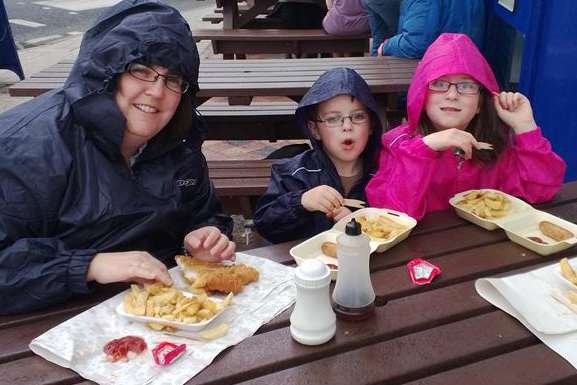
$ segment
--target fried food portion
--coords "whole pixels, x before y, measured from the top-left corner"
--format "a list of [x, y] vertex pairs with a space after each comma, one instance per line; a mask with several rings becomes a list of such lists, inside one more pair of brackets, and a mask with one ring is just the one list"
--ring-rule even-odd
[[539, 224], [539, 228], [542, 233], [548, 237], [557, 241], [561, 241], [572, 238], [576, 235], [562, 227], [548, 221], [540, 221]]
[[494, 219], [506, 216], [511, 210], [511, 202], [506, 196], [500, 193], [492, 191], [486, 191], [476, 190], [465, 194], [461, 200], [456, 203], [457, 206], [481, 218], [488, 219]]
[[238, 264], [227, 266], [221, 264], [201, 261], [189, 256], [180, 255], [175, 257], [177, 263], [183, 272], [185, 278], [190, 282], [193, 289], [203, 289], [209, 291], [215, 291], [223, 293], [232, 293], [236, 294], [240, 292], [244, 286], [259, 279], [259, 271], [252, 267], [242, 264]]
[[577, 285], [577, 274], [573, 269], [569, 263], [567, 258], [563, 258], [560, 262], [560, 264], [561, 272], [564, 278], [576, 285]]
[[[159, 318], [165, 320], [180, 322], [190, 324], [194, 324], [211, 318], [232, 302], [232, 295], [229, 295], [222, 303], [218, 303], [208, 298], [206, 294], [194, 296], [186, 295], [183, 292], [172, 287], [165, 287], [158, 283], [153, 284], [146, 284], [142, 288], [137, 285], [131, 285], [131, 291], [123, 298], [123, 306], [126, 313], [142, 316]], [[148, 326], [155, 330], [161, 330], [167, 326], [157, 323], [149, 323]]]
[[325, 255], [330, 257], [337, 258], [337, 248], [336, 243], [326, 241], [328, 242], [323, 242], [321, 245], [321, 252]]
[[407, 227], [394, 221], [383, 215], [379, 215], [374, 218], [369, 218], [363, 215], [358, 215], [355, 219], [361, 226], [362, 232], [373, 238], [388, 239], [392, 238], [406, 229]]

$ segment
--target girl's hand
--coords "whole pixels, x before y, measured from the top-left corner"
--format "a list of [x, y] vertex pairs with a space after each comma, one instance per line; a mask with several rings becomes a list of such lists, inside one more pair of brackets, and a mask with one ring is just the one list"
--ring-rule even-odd
[[219, 229], [213, 226], [206, 226], [190, 232], [184, 237], [184, 245], [189, 254], [201, 260], [211, 262], [219, 262], [223, 260], [234, 260], [236, 246], [234, 242], [230, 241], [226, 235], [221, 233]]
[[342, 207], [343, 201], [343, 197], [338, 191], [331, 187], [326, 185], [322, 185], [313, 188], [304, 193], [301, 198], [301, 205], [308, 211], [321, 211], [328, 215], [336, 209]]
[[484, 145], [476, 140], [473, 135], [465, 131], [456, 128], [452, 128], [433, 133], [423, 137], [423, 142], [434, 151], [442, 151], [456, 147], [463, 150], [464, 155], [462, 156], [466, 159], [470, 159], [472, 156], [472, 148], [481, 149], [486, 148]]
[[523, 94], [515, 92], [502, 92], [499, 94], [494, 94], [494, 102], [497, 113], [501, 120], [511, 127], [517, 135], [526, 132], [536, 129], [537, 125], [534, 119], [533, 113], [530, 102]]
[[167, 286], [172, 286], [172, 281], [165, 265], [147, 252], [141, 251], [130, 251], [128, 252], [120, 252], [102, 253], [96, 254], [89, 265], [86, 279], [88, 282], [95, 281], [102, 284], [117, 282], [127, 282], [150, 283], [158, 281]]

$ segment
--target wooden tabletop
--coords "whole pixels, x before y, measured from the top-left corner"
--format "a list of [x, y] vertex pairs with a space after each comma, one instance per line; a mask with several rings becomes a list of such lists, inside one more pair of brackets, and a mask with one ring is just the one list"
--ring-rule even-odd
[[[211, 97], [287, 96], [297, 100], [304, 95], [319, 76], [329, 69], [337, 67], [347, 67], [355, 69], [367, 82], [373, 94], [378, 98], [388, 94], [406, 91], [414, 73], [417, 61], [392, 57], [353, 57], [347, 58], [299, 59], [208, 60], [201, 60], [199, 82], [200, 89], [197, 96], [201, 103]], [[8, 88], [11, 96], [35, 96], [62, 86], [70, 71], [73, 61], [69, 60], [52, 66]]]
[[[377, 308], [373, 318], [358, 323], [337, 321], [336, 337], [326, 344], [314, 347], [300, 345], [291, 339], [289, 329], [290, 309], [263, 327], [253, 336], [220, 354], [213, 363], [187, 384], [341, 384], [472, 385], [514, 385], [577, 384], [577, 370], [543, 344], [516, 320], [489, 304], [476, 294], [473, 281], [478, 278], [516, 271], [558, 261], [560, 257], [575, 255], [576, 249], [570, 249], [555, 255], [542, 257], [508, 240], [502, 230], [487, 231], [456, 217], [452, 210], [430, 214], [416, 227], [409, 238], [383, 254], [374, 254], [371, 259], [371, 276], [377, 297]], [[31, 339], [115, 293], [120, 288], [112, 287], [91, 296], [30, 314], [0, 317], [0, 378], [7, 384], [70, 384], [87, 383], [74, 372], [52, 364], [33, 354], [27, 346]], [[554, 201], [540, 208], [573, 222], [577, 222], [577, 181], [565, 185]], [[424, 258], [442, 268], [442, 274], [427, 286], [415, 286], [410, 282], [405, 264], [414, 257]], [[262, 256], [286, 264], [293, 264], [289, 250], [297, 241], [251, 250], [250, 254]]]

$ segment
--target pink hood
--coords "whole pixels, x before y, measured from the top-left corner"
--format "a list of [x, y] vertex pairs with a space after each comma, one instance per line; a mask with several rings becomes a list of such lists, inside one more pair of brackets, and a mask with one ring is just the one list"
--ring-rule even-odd
[[419, 63], [409, 89], [408, 94], [407, 109], [409, 125], [412, 131], [416, 130], [426, 99], [429, 82], [445, 75], [464, 74], [472, 77], [482, 84], [487, 89], [494, 92], [499, 92], [499, 87], [491, 68], [472, 40], [467, 35], [454, 33], [443, 33], [430, 45], [422, 59]]

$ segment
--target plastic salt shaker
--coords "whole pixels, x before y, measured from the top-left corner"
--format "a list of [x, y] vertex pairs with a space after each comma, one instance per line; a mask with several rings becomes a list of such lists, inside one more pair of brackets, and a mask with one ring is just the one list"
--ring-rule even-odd
[[335, 335], [336, 329], [336, 316], [332, 309], [330, 301], [329, 286], [331, 281], [330, 272], [327, 266], [318, 260], [311, 259], [303, 262], [300, 266], [295, 269], [295, 281], [297, 290], [296, 303], [290, 318], [290, 328], [291, 336], [298, 342], [305, 345], [317, 345], [322, 344], [328, 341]]

